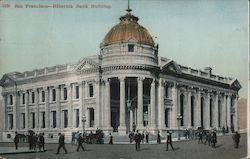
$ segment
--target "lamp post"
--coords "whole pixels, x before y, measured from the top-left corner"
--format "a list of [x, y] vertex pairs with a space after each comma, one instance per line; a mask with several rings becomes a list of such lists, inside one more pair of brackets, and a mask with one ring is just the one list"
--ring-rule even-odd
[[85, 127], [86, 117], [84, 116], [82, 116], [82, 124], [83, 130], [83, 134], [85, 134]]
[[182, 118], [183, 117], [179, 114], [177, 114], [178, 128], [178, 140], [180, 140], [180, 121]]

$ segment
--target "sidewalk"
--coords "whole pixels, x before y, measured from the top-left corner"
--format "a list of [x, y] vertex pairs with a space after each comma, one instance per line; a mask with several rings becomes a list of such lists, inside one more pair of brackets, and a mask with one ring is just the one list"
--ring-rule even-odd
[[14, 154], [27, 153], [31, 153], [42, 152], [46, 152], [46, 150], [40, 150], [42, 151], [36, 150], [29, 150], [29, 147], [21, 147], [17, 149], [19, 150], [15, 150], [15, 147], [0, 147], [0, 155], [9, 154]]

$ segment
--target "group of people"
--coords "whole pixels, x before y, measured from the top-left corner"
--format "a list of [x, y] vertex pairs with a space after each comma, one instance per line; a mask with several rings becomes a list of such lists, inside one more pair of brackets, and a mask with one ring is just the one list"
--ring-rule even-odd
[[[208, 146], [210, 146], [211, 144], [212, 148], [215, 148], [216, 147], [217, 139], [217, 134], [215, 130], [202, 130], [198, 132], [198, 144], [199, 144], [201, 143], [206, 145], [208, 142]], [[205, 140], [203, 143], [203, 137], [205, 134]]]
[[[145, 140], [147, 144], [149, 141], [149, 133], [147, 132], [142, 131], [144, 132], [140, 133], [141, 135], [141, 141], [143, 144]], [[135, 139], [136, 132], [131, 132], [133, 131], [129, 132], [129, 136], [130, 142], [131, 143], [136, 140]]]
[[[40, 150], [45, 150], [45, 142], [44, 133], [34, 134], [36, 133], [29, 132], [29, 134], [27, 138], [28, 138], [29, 148], [29, 150], [37, 150], [42, 151]], [[16, 150], [18, 150], [18, 144], [20, 140], [19, 137], [19, 135], [16, 131], [15, 134], [14, 141]]]

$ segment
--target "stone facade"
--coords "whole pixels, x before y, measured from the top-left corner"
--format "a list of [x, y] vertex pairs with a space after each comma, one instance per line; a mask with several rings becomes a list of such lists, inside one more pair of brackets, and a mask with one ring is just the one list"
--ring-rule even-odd
[[[118, 31], [112, 28], [100, 46], [100, 54], [96, 56], [87, 57], [74, 64], [68, 64], [27, 71], [23, 73], [15, 72], [5, 74], [1, 79], [0, 84], [3, 88], [2, 92], [4, 109], [4, 124], [3, 141], [10, 141], [9, 137], [16, 131], [20, 133], [25, 133], [31, 129], [37, 132], [43, 132], [52, 139], [58, 132], [62, 132], [66, 134], [66, 138], [70, 140], [72, 132], [82, 131], [84, 129], [88, 132], [98, 129], [102, 129], [106, 134], [110, 132], [116, 132], [120, 135], [125, 135], [133, 129], [134, 124], [137, 129], [148, 131], [154, 135], [158, 131], [175, 130], [179, 127], [182, 129], [202, 127], [206, 129], [212, 128], [221, 129], [222, 126], [237, 129], [238, 127], [237, 123], [238, 92], [241, 87], [237, 79], [213, 74], [211, 67], [204, 70], [199, 70], [177, 64], [174, 60], [158, 56], [158, 44], [155, 44], [152, 39], [147, 39], [150, 35], [146, 29], [137, 23], [138, 19], [131, 14], [129, 9], [127, 14], [119, 19], [122, 21], [114, 27], [122, 28], [118, 25], [124, 27]], [[82, 117], [86, 118], [86, 122], [82, 122]], [[135, 31], [133, 28], [140, 29]], [[177, 121], [177, 116], [180, 117]]]

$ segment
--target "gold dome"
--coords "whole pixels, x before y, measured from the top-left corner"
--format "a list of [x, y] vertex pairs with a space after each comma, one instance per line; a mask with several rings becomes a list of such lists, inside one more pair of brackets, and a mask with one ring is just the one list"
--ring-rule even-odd
[[116, 25], [108, 32], [103, 41], [104, 45], [108, 45], [116, 43], [128, 42], [129, 39], [134, 39], [138, 42], [136, 43], [143, 44], [153, 46], [155, 44], [150, 34], [147, 29], [142, 26], [138, 24], [138, 17], [133, 16], [129, 11], [127, 14], [121, 17], [120, 18], [120, 23]]

